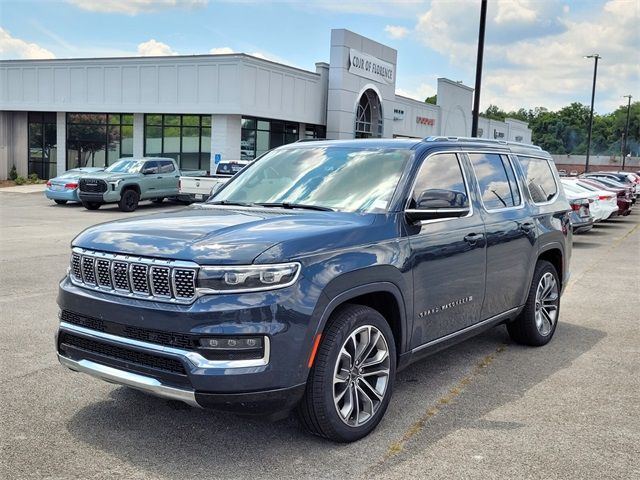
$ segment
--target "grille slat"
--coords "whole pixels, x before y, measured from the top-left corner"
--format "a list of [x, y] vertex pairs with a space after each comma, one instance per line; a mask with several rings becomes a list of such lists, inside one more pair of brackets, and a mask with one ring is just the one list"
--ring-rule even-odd
[[88, 256], [82, 256], [82, 263], [81, 261], [82, 269], [82, 276], [84, 283], [96, 285], [95, 266], [95, 258]]
[[152, 266], [151, 269], [151, 281], [152, 293], [156, 296], [171, 297], [170, 279], [171, 273], [170, 268], [166, 267]]
[[158, 260], [135, 257], [97, 252], [74, 248], [71, 258], [70, 267], [72, 282], [78, 285], [116, 294], [134, 296], [141, 298], [166, 302], [189, 303], [196, 297], [197, 265], [191, 268], [192, 262], [164, 260]]
[[148, 265], [136, 264], [131, 264], [130, 269], [131, 287], [134, 292], [138, 293], [149, 294], [150, 292], [149, 288], [148, 269]]
[[97, 259], [96, 262], [97, 284], [100, 286], [111, 288], [112, 287], [110, 265], [111, 261], [103, 259]]
[[195, 294], [195, 270], [181, 269], [174, 269], [174, 274], [173, 283], [175, 296], [181, 298], [192, 298]]

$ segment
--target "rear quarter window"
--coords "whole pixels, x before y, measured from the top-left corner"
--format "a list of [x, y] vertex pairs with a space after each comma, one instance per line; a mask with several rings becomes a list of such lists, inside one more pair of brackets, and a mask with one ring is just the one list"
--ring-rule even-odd
[[559, 190], [555, 180], [551, 166], [547, 160], [539, 158], [522, 156], [517, 156], [520, 162], [525, 176], [526, 183], [532, 199], [536, 203], [544, 203], [554, 198]]

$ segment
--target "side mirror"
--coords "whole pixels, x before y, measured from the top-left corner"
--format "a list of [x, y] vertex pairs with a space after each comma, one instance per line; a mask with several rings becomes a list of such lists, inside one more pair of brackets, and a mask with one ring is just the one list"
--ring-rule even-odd
[[467, 195], [463, 192], [443, 189], [428, 189], [419, 194], [414, 208], [405, 210], [406, 218], [411, 222], [425, 220], [462, 217], [469, 213], [470, 209]]

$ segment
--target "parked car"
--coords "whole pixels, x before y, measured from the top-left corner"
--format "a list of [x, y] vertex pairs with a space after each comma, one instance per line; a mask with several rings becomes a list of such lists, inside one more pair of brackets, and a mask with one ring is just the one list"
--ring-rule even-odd
[[570, 218], [570, 223], [574, 234], [583, 233], [592, 229], [595, 220], [593, 215], [591, 214], [590, 207], [594, 202], [595, 195], [587, 194], [580, 194], [576, 193], [569, 187], [564, 189], [568, 201], [571, 207]]
[[68, 202], [80, 202], [78, 195], [78, 183], [81, 176], [102, 171], [104, 167], [82, 167], [69, 170], [58, 176], [47, 181], [45, 191], [46, 198], [53, 200], [57, 204], [62, 205]]
[[577, 182], [581, 185], [587, 188], [591, 187], [600, 190], [606, 190], [616, 194], [616, 199], [618, 207], [618, 215], [625, 216], [630, 214], [632, 205], [630, 190], [621, 185], [617, 187], [612, 186], [591, 178], [578, 178]]
[[215, 174], [213, 175], [181, 177], [179, 183], [179, 191], [181, 195], [186, 195], [194, 201], [201, 201], [205, 200], [232, 177], [250, 163], [249, 161], [239, 160], [233, 160], [231, 161], [222, 161], [218, 163]]
[[589, 202], [589, 211], [593, 218], [594, 222], [598, 222], [609, 219], [612, 216], [618, 214], [618, 207], [615, 193], [602, 190], [594, 191], [583, 186], [576, 180], [568, 178], [560, 179], [570, 202], [572, 198], [587, 198]]
[[[625, 174], [620, 174], [613, 172], [592, 172], [582, 175], [586, 178], [591, 178], [604, 181], [606, 183], [615, 182], [619, 183], [623, 185], [631, 190], [631, 197], [635, 204], [636, 197], [639, 192], [637, 191], [635, 182]], [[616, 186], [618, 184], [613, 184]]]
[[189, 204], [191, 199], [179, 196], [178, 185], [179, 176], [196, 175], [203, 175], [203, 171], [180, 172], [175, 161], [171, 158], [149, 157], [147, 158], [125, 158], [119, 160], [101, 172], [83, 177], [79, 181], [79, 197], [84, 207], [90, 210], [96, 210], [102, 205], [108, 203], [117, 203], [121, 211], [130, 212], [136, 209], [140, 200], [151, 200], [159, 204], [166, 198], [170, 198]]
[[383, 418], [393, 392], [395, 373], [412, 362], [503, 322], [515, 342], [538, 347], [551, 341], [559, 320], [560, 298], [569, 277], [572, 236], [569, 218], [570, 208], [550, 155], [537, 147], [488, 140], [432, 137], [424, 140], [360, 140], [295, 143], [276, 148], [242, 170], [206, 202], [181, 211], [127, 219], [89, 227], [72, 241], [69, 273], [59, 284], [60, 323], [56, 341], [59, 361], [67, 368], [191, 405], [248, 413], [285, 412], [295, 407], [304, 426], [314, 434], [339, 442], [355, 441], [369, 434]]

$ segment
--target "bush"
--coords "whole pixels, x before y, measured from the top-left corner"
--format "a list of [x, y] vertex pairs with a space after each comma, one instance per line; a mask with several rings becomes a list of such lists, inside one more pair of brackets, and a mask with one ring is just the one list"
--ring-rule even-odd
[[27, 179], [25, 177], [21, 176], [17, 176], [15, 179], [16, 186], [17, 185], [23, 185], [23, 184], [27, 183]]
[[37, 174], [35, 173], [33, 173], [28, 175], [28, 183], [32, 184], [39, 183], [39, 179], [40, 180]]
[[15, 181], [17, 178], [18, 177], [16, 168], [14, 164], [10, 170], [9, 175], [9, 179]]

